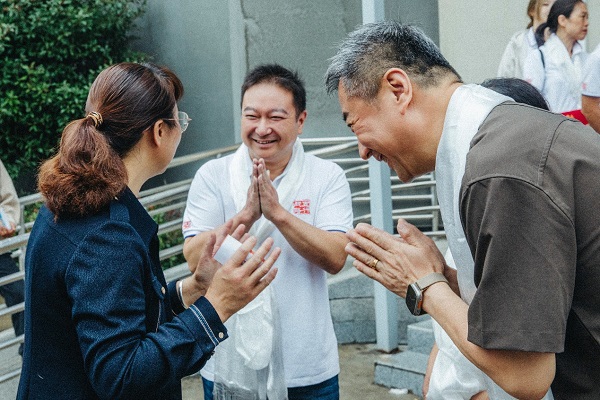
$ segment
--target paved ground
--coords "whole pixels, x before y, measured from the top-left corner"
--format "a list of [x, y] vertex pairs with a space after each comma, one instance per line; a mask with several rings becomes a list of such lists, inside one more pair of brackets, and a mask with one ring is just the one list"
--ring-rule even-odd
[[[420, 398], [411, 394], [405, 394], [401, 395], [395, 394], [388, 388], [374, 384], [374, 362], [380, 353], [376, 350], [373, 344], [348, 344], [339, 346], [341, 371], [340, 376], [340, 396], [342, 400], [416, 400]], [[17, 347], [10, 347], [0, 351], [0, 376], [20, 366], [21, 359], [17, 352]], [[203, 395], [200, 378], [196, 375], [183, 379], [183, 400], [201, 400]], [[14, 400], [16, 396], [19, 378], [17, 377], [0, 384], [0, 400]], [[11, 329], [0, 333], [0, 340], [15, 337]]]

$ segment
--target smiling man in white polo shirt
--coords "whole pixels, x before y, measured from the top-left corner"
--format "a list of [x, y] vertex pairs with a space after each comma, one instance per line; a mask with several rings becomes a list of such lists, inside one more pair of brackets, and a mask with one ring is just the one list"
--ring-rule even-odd
[[[327, 273], [334, 274], [341, 270], [346, 260], [345, 245], [349, 242], [344, 233], [351, 229], [353, 219], [350, 189], [343, 171], [337, 164], [305, 153], [299, 138], [307, 115], [305, 89], [297, 74], [278, 65], [261, 65], [249, 72], [242, 87], [241, 146], [236, 153], [207, 163], [199, 169], [192, 184], [184, 217], [183, 230], [185, 238], [184, 253], [190, 265], [194, 265], [195, 249], [204, 234], [232, 218], [234, 228], [243, 223], [250, 233], [261, 238], [272, 237], [282, 252], [277, 264], [279, 272], [273, 283], [274, 301], [279, 317], [274, 322], [280, 330], [286, 386], [289, 399], [339, 399], [338, 379], [339, 367], [337, 344], [330, 313], [326, 281]], [[209, 364], [202, 371], [206, 399], [212, 399], [214, 375]], [[219, 348], [215, 355], [215, 363], [219, 364]]]

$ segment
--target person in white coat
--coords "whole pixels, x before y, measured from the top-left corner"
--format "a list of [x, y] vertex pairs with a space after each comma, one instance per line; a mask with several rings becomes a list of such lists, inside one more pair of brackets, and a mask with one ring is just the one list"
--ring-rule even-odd
[[536, 87], [543, 94], [547, 101], [551, 111], [561, 113], [581, 109], [581, 98], [582, 68], [587, 57], [587, 53], [580, 42], [587, 36], [589, 19], [587, 5], [581, 0], [557, 0], [551, 8], [547, 22], [541, 25], [538, 30], [544, 29], [546, 24], [552, 34], [544, 45], [540, 47], [540, 51], [530, 53], [524, 65], [524, 79]]
[[546, 22], [549, 11], [555, 0], [530, 0], [527, 9], [527, 13], [530, 19], [530, 21], [526, 29], [521, 30], [515, 33], [511, 38], [504, 51], [498, 69], [497, 76], [507, 78], [523, 78], [523, 66], [530, 52], [538, 49], [538, 46], [542, 44], [544, 40], [543, 36], [536, 37], [536, 30], [542, 23]]

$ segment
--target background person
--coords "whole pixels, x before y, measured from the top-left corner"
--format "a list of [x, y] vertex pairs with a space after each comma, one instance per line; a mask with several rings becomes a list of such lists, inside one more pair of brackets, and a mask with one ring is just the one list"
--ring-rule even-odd
[[532, 85], [522, 79], [514, 78], [493, 78], [485, 80], [480, 85], [511, 98], [516, 102], [525, 104], [545, 110], [549, 110], [548, 104], [540, 92]]
[[363, 26], [346, 38], [328, 68], [326, 84], [329, 92], [337, 90], [343, 117], [358, 139], [360, 156], [386, 162], [404, 182], [435, 169], [437, 191], [449, 247], [458, 269], [454, 275], [432, 240], [402, 219], [396, 224], [400, 238], [366, 224], [359, 224], [347, 234], [351, 242], [346, 248], [358, 270], [405, 298], [410, 311], [416, 315], [426, 311], [443, 327], [461, 353], [511, 396], [521, 399], [541, 399], [551, 386], [556, 399], [581, 399], [600, 398], [599, 337], [598, 320], [600, 273], [596, 267], [600, 262], [600, 215], [593, 213], [600, 191], [596, 178], [600, 172], [600, 137], [591, 130], [563, 116], [518, 103], [478, 85], [465, 85], [432, 41], [418, 29], [391, 21]]
[[582, 69], [588, 54], [579, 41], [585, 39], [587, 34], [589, 18], [586, 4], [580, 0], [556, 0], [550, 10], [546, 23], [541, 24], [538, 30], [542, 30], [548, 27], [551, 34], [545, 44], [541, 46], [539, 52], [531, 52], [525, 63], [523, 73], [523, 79], [535, 86], [547, 100], [551, 111], [561, 113], [581, 109], [581, 99]]
[[[0, 207], [4, 215], [7, 219], [8, 227], [0, 222], [0, 239], [8, 238], [13, 236], [21, 214], [18, 196], [15, 189], [12, 181], [1, 160], [0, 162]], [[5, 300], [6, 306], [10, 307], [24, 301], [24, 287], [23, 280], [19, 280], [8, 284], [0, 286], [0, 294]], [[0, 255], [0, 277], [2, 277], [19, 272], [19, 267], [9, 252]], [[22, 311], [11, 315], [11, 319], [15, 334], [18, 337], [24, 333], [24, 315]], [[22, 355], [23, 344], [19, 344], [18, 353]]]
[[586, 118], [589, 124], [596, 132], [600, 133], [600, 44], [589, 56], [585, 63], [583, 71], [582, 94], [582, 112]]
[[170, 70], [149, 64], [121, 63], [103, 70], [91, 86], [86, 105], [87, 117], [72, 122], [64, 129], [58, 154], [40, 167], [39, 188], [45, 199], [30, 235], [26, 257], [26, 328], [23, 365], [17, 399], [60, 399], [67, 398], [104, 399], [181, 399], [180, 379], [199, 370], [220, 342], [227, 338], [227, 331], [222, 323], [251, 300], [273, 280], [277, 270], [270, 268], [280, 252], [276, 249], [267, 257], [272, 241], [266, 241], [247, 262], [241, 263], [257, 241], [249, 238], [232, 259], [222, 267], [210, 257], [216, 240], [214, 234], [207, 242], [198, 261], [205, 267], [191, 277], [167, 284], [160, 265], [157, 226], [137, 198], [142, 185], [151, 177], [164, 172], [173, 157], [189, 119], [185, 113], [179, 112], [176, 103], [183, 93], [182, 83]]
[[523, 78], [523, 65], [528, 55], [532, 51], [537, 51], [538, 47], [546, 40], [542, 37], [536, 39], [536, 30], [540, 25], [546, 21], [550, 8], [555, 0], [530, 0], [527, 9], [527, 15], [531, 19], [526, 29], [517, 32], [512, 36], [503, 53], [497, 73], [498, 77], [513, 78]]
[[[229, 219], [249, 227], [251, 232], [269, 232], [282, 251], [278, 264], [278, 277], [272, 286], [282, 335], [284, 370], [289, 399], [339, 399], [339, 363], [336, 339], [330, 312], [326, 275], [341, 271], [346, 259], [344, 248], [348, 242], [344, 233], [351, 228], [353, 219], [350, 189], [343, 171], [337, 164], [305, 153], [299, 139], [306, 117], [306, 93], [302, 82], [297, 74], [279, 65], [260, 65], [246, 75], [242, 88], [241, 146], [235, 154], [207, 162], [198, 171], [191, 186], [183, 223], [183, 232], [186, 239], [183, 251], [191, 265], [195, 265], [195, 243], [204, 241], [205, 232]], [[213, 371], [210, 364], [202, 370], [205, 399], [212, 399]], [[215, 363], [219, 362], [219, 348], [215, 356]]]

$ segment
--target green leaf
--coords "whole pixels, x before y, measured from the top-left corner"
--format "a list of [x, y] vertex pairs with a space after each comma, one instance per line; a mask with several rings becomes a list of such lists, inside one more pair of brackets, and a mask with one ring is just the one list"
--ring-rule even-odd
[[72, 120], [82, 116], [89, 88], [97, 73], [111, 64], [124, 61], [147, 59], [146, 55], [133, 51], [127, 46], [135, 20], [145, 11], [146, 0], [0, 0], [0, 129], [0, 157], [12, 176], [18, 180], [21, 175], [34, 177], [33, 173], [42, 161], [52, 155], [65, 125]]

